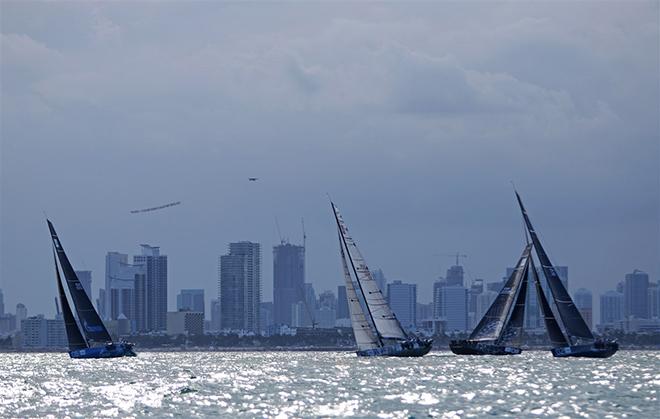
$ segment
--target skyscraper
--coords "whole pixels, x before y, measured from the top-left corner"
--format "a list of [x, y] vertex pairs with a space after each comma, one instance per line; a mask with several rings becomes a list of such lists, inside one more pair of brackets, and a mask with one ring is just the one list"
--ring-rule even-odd
[[[100, 290], [99, 295], [99, 301], [102, 305], [99, 309], [106, 320], [117, 320], [121, 316], [125, 317], [129, 322], [132, 331], [147, 331], [143, 309], [144, 309], [144, 293], [140, 294], [136, 299], [135, 289], [137, 283], [144, 287], [145, 277], [145, 265], [136, 265], [128, 263], [128, 255], [116, 252], [109, 252], [106, 254], [105, 273], [105, 288]], [[142, 314], [139, 319], [139, 326], [136, 310], [136, 301], [137, 300]]]
[[92, 272], [88, 270], [76, 270], [75, 273], [81, 283], [89, 298], [92, 299]]
[[257, 333], [260, 331], [261, 276], [260, 271], [260, 244], [246, 241], [229, 244], [229, 253], [219, 257], [219, 295], [221, 315], [221, 325], [222, 329], [239, 330]]
[[205, 313], [204, 289], [182, 289], [177, 296], [177, 311], [189, 311]]
[[434, 296], [434, 304], [436, 307], [435, 312], [439, 314], [439, 318], [445, 320], [445, 330], [450, 333], [457, 332], [463, 332], [467, 330], [467, 321], [468, 317], [467, 306], [467, 289], [462, 286], [456, 285], [451, 286], [441, 286], [436, 289], [437, 295]]
[[346, 286], [338, 286], [337, 301], [337, 308], [336, 319], [346, 319], [350, 318], [350, 315], [348, 305], [346, 290]]
[[273, 298], [274, 320], [275, 324], [280, 324], [292, 325], [292, 312], [294, 305], [302, 300], [305, 280], [305, 247], [299, 246], [283, 242], [279, 245], [273, 247]]
[[464, 274], [463, 267], [459, 265], [455, 265], [448, 268], [445, 280], [447, 286], [464, 286]]
[[387, 287], [387, 280], [382, 270], [383, 269], [376, 269], [370, 272], [373, 278], [376, 282], [378, 286], [381, 291], [386, 297]]
[[649, 279], [648, 274], [642, 271], [635, 269], [633, 272], [625, 275], [624, 292], [624, 316], [627, 318], [632, 316], [632, 317], [644, 319], [649, 318], [648, 302], [649, 288]]
[[142, 265], [143, 273], [141, 277], [138, 275], [135, 280], [135, 314], [138, 330], [143, 331], [165, 331], [167, 318], [167, 264], [168, 260], [166, 255], [160, 255], [160, 248], [145, 244], [141, 244], [142, 254], [133, 256], [133, 265]]
[[20, 331], [22, 327], [21, 325], [22, 321], [23, 320], [27, 319], [28, 315], [28, 311], [26, 306], [22, 303], [18, 303], [16, 306], [16, 328]]
[[395, 314], [403, 328], [407, 330], [414, 330], [416, 326], [417, 294], [417, 289], [416, 284], [403, 283], [399, 280], [395, 280], [387, 285], [387, 299], [390, 307]]
[[220, 303], [218, 299], [212, 299], [210, 304], [211, 320], [211, 330], [215, 331], [219, 331], [223, 328], [221, 326], [220, 315], [221, 317]]
[[4, 296], [2, 291], [0, 288], [0, 316], [5, 314], [4, 313], [5, 308], [4, 305]]
[[573, 296], [576, 307], [589, 327], [592, 328], [593, 316], [593, 299], [591, 291], [584, 288], [579, 288], [574, 294]]
[[660, 283], [651, 283], [649, 286], [649, 298], [648, 302], [649, 318], [660, 318]]
[[600, 325], [615, 325], [624, 318], [624, 297], [622, 293], [615, 291], [608, 291], [600, 296]]

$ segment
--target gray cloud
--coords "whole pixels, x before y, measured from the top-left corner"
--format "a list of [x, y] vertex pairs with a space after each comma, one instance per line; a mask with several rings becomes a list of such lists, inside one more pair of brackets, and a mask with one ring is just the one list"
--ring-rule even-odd
[[[9, 305], [22, 300], [35, 310], [49, 312], [54, 289], [42, 209], [52, 217], [74, 261], [94, 270], [95, 287], [102, 282], [105, 251], [137, 252], [138, 242], [158, 243], [170, 257], [172, 297], [177, 288], [198, 286], [215, 296], [216, 257], [230, 240], [251, 239], [264, 243], [264, 295], [270, 295], [269, 247], [277, 241], [272, 217], [277, 214], [288, 237], [299, 237], [299, 216], [305, 216], [310, 236], [308, 276], [319, 290], [339, 285], [337, 250], [325, 191], [333, 194], [372, 266], [381, 266], [390, 277], [419, 282], [423, 292], [450, 262], [431, 255], [459, 249], [469, 253], [468, 266], [473, 275], [496, 280], [520, 253], [520, 224], [508, 181], [516, 179], [555, 262], [571, 266], [571, 287], [588, 286], [598, 291], [611, 287], [634, 267], [644, 269], [658, 279], [659, 229], [658, 51], [657, 2], [597, 4], [415, 4], [300, 5], [174, 4], [89, 4], [2, 3], [2, 108], [1, 281]], [[182, 199], [182, 207], [147, 217], [130, 217], [128, 210]], [[260, 176], [258, 184], [243, 184], [246, 176]]]

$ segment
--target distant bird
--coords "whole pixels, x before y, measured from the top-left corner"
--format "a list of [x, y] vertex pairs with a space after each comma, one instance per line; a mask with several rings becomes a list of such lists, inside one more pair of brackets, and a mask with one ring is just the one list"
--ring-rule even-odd
[[181, 204], [181, 201], [178, 201], [170, 203], [163, 205], [144, 209], [134, 210], [130, 211], [131, 214], [149, 212], [166, 208], [174, 206]]
[[254, 182], [258, 180], [258, 178], [256, 177], [249, 177], [248, 180], [252, 182]]

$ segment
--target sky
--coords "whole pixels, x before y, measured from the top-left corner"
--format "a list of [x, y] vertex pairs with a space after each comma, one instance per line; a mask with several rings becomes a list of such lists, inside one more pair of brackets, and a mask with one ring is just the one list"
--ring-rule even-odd
[[[231, 241], [248, 240], [262, 243], [263, 301], [272, 300], [272, 246], [279, 244], [276, 219], [286, 240], [301, 243], [303, 217], [307, 235], [306, 274], [318, 293], [343, 283], [336, 230], [327, 195], [338, 205], [370, 268], [381, 268], [389, 279], [418, 283], [418, 302], [430, 302], [432, 284], [454, 261], [447, 253], [463, 252], [467, 279], [500, 280], [508, 266], [514, 265], [524, 246], [523, 230], [511, 183], [515, 183], [552, 262], [569, 267], [569, 290], [586, 287], [594, 291], [594, 302], [634, 269], [645, 270], [655, 282], [660, 278], [660, 159], [659, 2], [610, 2], [262, 3], [72, 3], [0, 2], [0, 135], [0, 284], [8, 311], [23, 301], [31, 314], [53, 314], [56, 290], [50, 240], [44, 214], [52, 220], [75, 268], [92, 270], [94, 296], [103, 284], [105, 255], [110, 250], [139, 255], [141, 242], [157, 246], [169, 257], [169, 306], [173, 309], [180, 288], [205, 288], [207, 300], [217, 295], [217, 260]], [[151, 213], [131, 214], [131, 210], [165, 204], [179, 200], [183, 204]]]

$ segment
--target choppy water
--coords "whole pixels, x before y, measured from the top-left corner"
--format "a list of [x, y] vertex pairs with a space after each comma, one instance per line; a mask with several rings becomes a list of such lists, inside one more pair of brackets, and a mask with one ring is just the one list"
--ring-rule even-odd
[[432, 353], [421, 359], [358, 358], [352, 353], [312, 352], [292, 352], [238, 353], [234, 352], [140, 353], [138, 357], [112, 360], [70, 360], [66, 354], [0, 354], [0, 417], [69, 416], [177, 416], [184, 417], [208, 415], [233, 417], [286, 416], [335, 416], [352, 415], [364, 417], [469, 417], [495, 415], [518, 417], [533, 416], [654, 417], [660, 407], [657, 396], [660, 385], [660, 352], [621, 351], [611, 358], [603, 360], [575, 359], [554, 359], [548, 352], [527, 352], [520, 356], [504, 357], [459, 357], [446, 352]]

